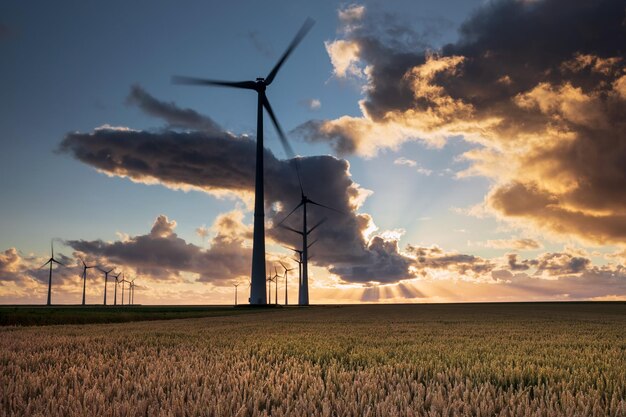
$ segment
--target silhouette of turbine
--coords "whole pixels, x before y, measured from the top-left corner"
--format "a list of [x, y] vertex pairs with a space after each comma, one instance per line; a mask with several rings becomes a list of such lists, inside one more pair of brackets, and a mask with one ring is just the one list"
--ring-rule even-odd
[[234, 305], [236, 306], [238, 302], [237, 297], [237, 292], [238, 286], [241, 284], [237, 283], [235, 284], [233, 284], [233, 285], [235, 289], [235, 301]]
[[[301, 255], [302, 263], [302, 271], [299, 288], [298, 305], [309, 305], [308, 274], [308, 250], [314, 242], [308, 245], [308, 235], [312, 232], [328, 219], [324, 218], [316, 224], [310, 229], [307, 228], [307, 205], [309, 204], [321, 207], [343, 214], [343, 212], [328, 206], [316, 202], [308, 198], [301, 187], [301, 201], [277, 226], [289, 230], [302, 236], [302, 251]], [[303, 219], [302, 230], [298, 230], [282, 224], [301, 206], [303, 209]]]
[[275, 275], [273, 277], [275, 285], [275, 304], [278, 305], [278, 301], [277, 303], [278, 297], [278, 292], [277, 288], [278, 286], [278, 280], [279, 276], [277, 271], [277, 267], [275, 265], [274, 267], [275, 271]]
[[279, 261], [280, 264], [284, 270], [285, 286], [285, 305], [288, 305], [288, 272], [295, 270], [295, 268], [291, 268], [289, 269], [281, 262], [283, 261]]
[[49, 264], [49, 279], [48, 286], [47, 301], [47, 305], [50, 306], [51, 304], [51, 293], [52, 273], [52, 269], [53, 263], [56, 263], [62, 266], [66, 266], [65, 265], [54, 258], [53, 241], [51, 241], [51, 256], [47, 262], [42, 265], [39, 269], [40, 269], [44, 267]]
[[108, 278], [108, 274], [115, 270], [115, 268], [113, 268], [107, 271], [108, 270], [104, 270], [99, 267], [96, 268], [105, 274], [105, 282], [104, 297], [104, 301], [103, 303], [106, 307], [107, 303], [107, 288]]
[[96, 265], [92, 265], [90, 266], [86, 265], [86, 264], [82, 258], [79, 258], [81, 261], [83, 265], [83, 271], [82, 275], [83, 281], [83, 289], [82, 300], [82, 304], [84, 307], [86, 301], [85, 297], [86, 289], [86, 284], [87, 270], [96, 267]]
[[124, 273], [122, 273], [122, 279], [120, 282], [122, 286], [122, 291], [121, 304], [123, 307], [124, 303], [124, 294], [125, 286], [124, 284], [130, 281], [125, 280], [124, 275]]
[[112, 275], [113, 278], [115, 278], [115, 283], [114, 300], [114, 305], [117, 305], [117, 289], [119, 281], [118, 279], [121, 273], [116, 274], [118, 275]]
[[295, 155], [285, 135], [276, 118], [265, 92], [267, 87], [271, 84], [284, 63], [314, 24], [313, 19], [307, 19], [277, 63], [265, 78], [258, 78], [254, 81], [244, 81], [236, 82], [175, 76], [171, 81], [181, 84], [230, 87], [257, 91], [258, 96], [257, 109], [257, 133], [256, 156], [255, 191], [254, 227], [253, 236], [253, 249], [251, 275], [251, 287], [249, 303], [259, 305], [266, 304], [267, 298], [264, 280], [266, 279], [264, 218], [264, 170], [263, 166], [264, 160], [263, 131], [263, 108], [267, 111], [278, 133], [279, 138], [289, 158], [293, 159]]

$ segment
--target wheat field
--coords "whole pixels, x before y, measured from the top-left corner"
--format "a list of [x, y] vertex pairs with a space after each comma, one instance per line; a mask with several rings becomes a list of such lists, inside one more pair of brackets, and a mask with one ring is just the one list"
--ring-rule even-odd
[[0, 416], [449, 416], [626, 416], [626, 303], [594, 304], [535, 304], [354, 306], [275, 309], [258, 314], [129, 323], [0, 328]]

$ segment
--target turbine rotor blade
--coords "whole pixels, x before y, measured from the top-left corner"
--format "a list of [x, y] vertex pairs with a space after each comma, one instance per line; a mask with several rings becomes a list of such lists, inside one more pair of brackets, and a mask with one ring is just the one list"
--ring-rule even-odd
[[52, 261], [60, 265], [65, 266], [64, 264], [52, 258], [51, 261]]
[[290, 159], [295, 157], [295, 154], [284, 133], [266, 96], [265, 96], [263, 101], [263, 105], [267, 111], [278, 133], [281, 142], [284, 148], [287, 155]]
[[342, 214], [348, 214], [340, 210], [324, 205], [308, 199], [308, 203], [322, 207]]
[[307, 249], [313, 246], [319, 239], [315, 239], [314, 241], [307, 246]]
[[280, 222], [279, 222], [277, 226], [281, 226], [296, 210], [304, 204], [304, 202], [300, 202], [285, 218]]
[[291, 231], [301, 235], [303, 234], [302, 232], [285, 225], [280, 225], [278, 226]]
[[195, 85], [214, 86], [218, 86], [257, 90], [257, 83], [253, 81], [244, 81], [236, 82], [206, 79], [192, 77], [182, 76], [173, 76], [171, 81], [175, 84]]
[[278, 133], [279, 138], [288, 157], [295, 162], [295, 169], [297, 176], [299, 187], [300, 187], [301, 195], [304, 195], [300, 172], [298, 161], [292, 147], [291, 146], [275, 115], [267, 97], [268, 96], [264, 96], [264, 100], [263, 105], [267, 111]]
[[52, 259], [49, 259], [48, 261], [38, 268], [39, 269], [43, 268], [45, 266], [51, 262], [52, 262]]
[[309, 234], [318, 227], [326, 221], [328, 220], [327, 218], [323, 218], [323, 219], [313, 226], [307, 233], [308, 234]]
[[281, 67], [289, 56], [302, 40], [315, 23], [313, 19], [307, 18], [303, 25], [295, 36], [290, 44], [277, 63], [268, 75], [265, 80], [265, 85], [270, 85]]

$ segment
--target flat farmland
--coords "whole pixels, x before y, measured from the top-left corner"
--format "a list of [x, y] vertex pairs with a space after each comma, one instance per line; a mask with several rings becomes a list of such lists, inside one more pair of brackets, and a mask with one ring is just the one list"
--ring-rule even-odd
[[247, 314], [170, 320], [103, 324], [0, 327], [0, 415], [49, 416], [478, 416], [626, 416], [626, 303], [524, 303], [512, 304], [401, 305], [329, 306], [275, 309]]

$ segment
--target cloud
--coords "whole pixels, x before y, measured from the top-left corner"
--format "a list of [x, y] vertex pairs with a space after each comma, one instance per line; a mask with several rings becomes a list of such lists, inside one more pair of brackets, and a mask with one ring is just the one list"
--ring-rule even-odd
[[223, 285], [233, 280], [246, 277], [249, 273], [249, 258], [251, 258], [251, 250], [244, 242], [249, 236], [245, 226], [232, 227], [232, 223], [240, 223], [243, 216], [241, 212], [234, 211], [218, 217], [213, 227], [217, 235], [211, 240], [209, 249], [203, 249], [184, 240], [175, 233], [176, 221], [171, 221], [164, 215], [158, 216], [148, 234], [130, 237], [123, 241], [107, 242], [101, 241], [69, 240], [64, 243], [77, 251], [93, 257], [103, 258], [111, 265], [120, 265], [120, 268], [133, 268], [138, 275], [148, 275], [154, 280], [180, 280], [181, 272], [195, 273], [198, 281], [214, 283], [216, 285]]
[[418, 166], [417, 162], [413, 160], [405, 158], [406, 157], [399, 157], [394, 160], [394, 164], [397, 165], [405, 165], [414, 168], [419, 173], [428, 176], [432, 174], [432, 170], [427, 169], [420, 166]]
[[204, 225], [203, 226], [196, 228], [195, 231], [196, 235], [198, 235], [202, 240], [204, 243], [204, 240], [208, 237], [210, 233], [210, 229]]
[[541, 243], [534, 239], [528, 238], [515, 238], [513, 239], [504, 239], [488, 240], [485, 242], [472, 242], [473, 245], [489, 248], [500, 249], [529, 250], [533, 250], [540, 249], [543, 247]]
[[[150, 131], [105, 126], [88, 133], [73, 132], [66, 135], [59, 147], [60, 153], [66, 153], [108, 175], [128, 178], [136, 183], [159, 184], [175, 189], [203, 191], [218, 196], [228, 196], [248, 202], [252, 201], [254, 178], [254, 166], [248, 162], [255, 160], [256, 142], [248, 137], [222, 132], [160, 130]], [[331, 156], [299, 157], [298, 162], [304, 189], [311, 199], [345, 213], [342, 215], [313, 206], [308, 212], [308, 221], [311, 226], [325, 217], [329, 220], [310, 237], [319, 240], [312, 250], [315, 255], [314, 262], [320, 265], [331, 265], [338, 271], [346, 271], [345, 280], [365, 280], [349, 272], [345, 265], [355, 265], [362, 271], [377, 271], [382, 282], [413, 276], [409, 270], [400, 271], [403, 255], [397, 252], [397, 240], [381, 238], [387, 244], [372, 244], [363, 234], [373, 225], [370, 215], [356, 212], [370, 192], [362, 188], [351, 179], [348, 162]], [[300, 190], [292, 161], [278, 159], [266, 148], [264, 157], [265, 177], [266, 218], [274, 224], [283, 219], [300, 201]], [[186, 243], [168, 235], [167, 224], [163, 224], [165, 240], [158, 242], [158, 251], [168, 250], [180, 257], [175, 264], [186, 264], [190, 249]], [[268, 238], [293, 247], [301, 247], [299, 236], [283, 228], [266, 228]], [[123, 258], [126, 248], [121, 242], [112, 247], [100, 242], [90, 242], [89, 251]], [[177, 106], [169, 102], [167, 114], [160, 115], [168, 124], [171, 119], [170, 114], [180, 114]], [[296, 211], [287, 223], [299, 229], [302, 222], [301, 211]], [[187, 126], [185, 118], [178, 118], [179, 126], [192, 128], [197, 125], [194, 117]], [[155, 244], [148, 236], [133, 243]], [[152, 97], [152, 107], [165, 107], [162, 103]], [[143, 267], [148, 269], [148, 261], [143, 259]], [[389, 263], [387, 256], [399, 261]], [[165, 259], [159, 258], [152, 261], [161, 262]], [[169, 276], [172, 268], [164, 273]], [[371, 272], [363, 273], [371, 278]]]
[[311, 98], [312, 99], [301, 100], [301, 104], [310, 110], [315, 111], [320, 109], [321, 107], [321, 102], [319, 99], [315, 99]]
[[413, 160], [405, 158], [406, 157], [399, 157], [394, 160], [394, 164], [399, 165], [405, 165], [411, 167], [415, 167], [417, 166], [417, 162]]
[[[578, 2], [551, 0], [532, 2], [501, 0], [485, 4], [461, 26], [458, 41], [433, 51], [420, 42], [421, 36], [408, 25], [400, 29], [383, 16], [369, 16], [366, 9], [340, 31], [341, 37], [326, 44], [336, 78], [356, 77], [362, 80], [364, 97], [359, 103], [361, 116], [343, 116], [333, 120], [311, 120], [295, 130], [307, 140], [328, 143], [340, 154], [354, 153], [372, 158], [382, 149], [397, 149], [408, 140], [419, 140], [429, 146], [442, 146], [450, 136], [461, 136], [474, 147], [461, 156], [471, 165], [458, 176], [482, 175], [495, 182], [485, 202], [492, 214], [560, 236], [575, 237], [590, 243], [625, 243], [626, 173], [623, 168], [626, 155], [626, 62], [623, 46], [626, 42], [625, 9], [621, 0]], [[390, 27], [408, 35], [394, 40], [389, 36]]]
[[168, 103], [157, 100], [138, 85], [132, 85], [131, 91], [126, 100], [128, 104], [136, 105], [143, 111], [148, 114], [157, 118], [162, 119], [172, 128], [179, 128], [192, 129], [209, 133], [215, 133], [222, 132], [221, 127], [210, 118], [206, 116], [202, 115], [191, 109], [181, 109], [173, 103]]

